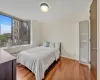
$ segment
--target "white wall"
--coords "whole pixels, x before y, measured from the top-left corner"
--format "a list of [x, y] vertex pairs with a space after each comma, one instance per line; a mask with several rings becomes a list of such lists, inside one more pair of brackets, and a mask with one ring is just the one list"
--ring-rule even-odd
[[43, 27], [43, 40], [52, 41], [53, 42], [60, 41], [62, 44], [62, 49], [61, 47], [62, 51], [62, 56], [69, 57], [70, 58], [74, 58], [74, 57], [76, 53], [76, 28], [78, 27], [78, 23], [72, 24], [66, 24], [66, 22], [61, 22], [63, 21], [59, 22], [56, 23], [55, 21], [53, 24], [53, 22], [50, 24], [44, 24]]
[[41, 44], [41, 43], [42, 33], [41, 35], [42, 31], [42, 26], [41, 28], [42, 24], [40, 22], [33, 20], [31, 20], [31, 43], [32, 45], [36, 45], [36, 46]]
[[44, 23], [42, 27], [43, 29], [43, 41], [45, 40], [54, 42], [56, 41], [60, 41], [62, 44], [62, 48], [61, 46], [62, 52], [62, 56], [65, 57], [73, 59], [79, 60], [79, 21], [89, 20], [89, 13], [87, 9], [86, 12], [77, 14], [78, 15], [74, 14], [69, 17], [67, 17], [65, 16], [60, 18], [60, 19], [46, 23]]

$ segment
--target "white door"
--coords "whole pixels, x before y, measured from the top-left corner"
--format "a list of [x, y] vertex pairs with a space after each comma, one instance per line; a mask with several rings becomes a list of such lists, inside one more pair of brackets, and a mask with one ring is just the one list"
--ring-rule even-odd
[[81, 21], [79, 24], [79, 59], [81, 63], [89, 63], [89, 21], [87, 20], [85, 21]]

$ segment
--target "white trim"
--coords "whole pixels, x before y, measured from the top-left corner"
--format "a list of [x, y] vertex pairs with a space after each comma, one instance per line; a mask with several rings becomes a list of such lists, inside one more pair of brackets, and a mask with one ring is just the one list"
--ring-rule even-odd
[[27, 44], [23, 45], [19, 45], [8, 47], [0, 47], [0, 49], [4, 49], [15, 48], [28, 46], [32, 46], [32, 44]]
[[90, 64], [79, 62], [81, 64], [87, 65], [89, 68], [90, 70], [91, 68], [91, 64]]
[[100, 26], [99, 20], [100, 18], [100, 13], [99, 15], [100, 11], [99, 5], [100, 7], [99, 3], [100, 4], [99, 0], [97, 0], [97, 17], [98, 15], [97, 20], [97, 80], [100, 80], [100, 75], [99, 77], [100, 73], [100, 57], [99, 52], [100, 54], [100, 47], [99, 49], [100, 44], [99, 39], [100, 41], [100, 30], [99, 26]]
[[33, 37], [32, 30], [32, 19], [30, 22], [30, 43], [33, 44], [32, 35]]

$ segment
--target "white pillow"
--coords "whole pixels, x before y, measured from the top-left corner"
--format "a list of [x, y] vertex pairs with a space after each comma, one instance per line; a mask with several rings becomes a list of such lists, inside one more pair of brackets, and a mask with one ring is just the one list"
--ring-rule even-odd
[[45, 41], [43, 44], [43, 47], [49, 47], [50, 43], [50, 42]]
[[45, 42], [47, 41], [43, 42], [43, 47], [46, 47], [47, 46], [47, 42]]
[[55, 48], [60, 49], [60, 42], [56, 42], [55, 44]]
[[49, 47], [55, 48], [55, 44], [51, 42], [50, 43]]

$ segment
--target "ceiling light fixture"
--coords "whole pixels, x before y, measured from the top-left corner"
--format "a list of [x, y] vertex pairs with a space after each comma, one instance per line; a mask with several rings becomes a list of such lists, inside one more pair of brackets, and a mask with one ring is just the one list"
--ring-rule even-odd
[[44, 3], [43, 2], [40, 6], [41, 11], [46, 12], [48, 12], [49, 7], [48, 4]]

